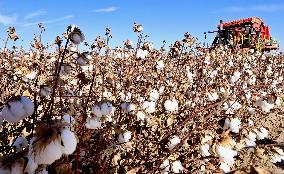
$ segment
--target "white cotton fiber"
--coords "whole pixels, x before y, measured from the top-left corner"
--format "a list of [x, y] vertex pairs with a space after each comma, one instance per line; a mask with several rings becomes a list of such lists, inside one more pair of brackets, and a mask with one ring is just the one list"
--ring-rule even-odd
[[113, 109], [113, 107], [111, 103], [109, 102], [105, 102], [103, 103], [102, 103], [100, 108], [101, 110], [102, 115], [107, 115], [111, 113]]
[[32, 158], [28, 157], [28, 162], [26, 167], [24, 171], [24, 173], [33, 174], [34, 174], [36, 170], [38, 167], [38, 166], [34, 161]]
[[12, 166], [11, 170], [11, 174], [22, 174], [24, 169], [23, 170], [23, 165], [22, 165], [18, 162], [17, 162]]
[[21, 100], [20, 100], [23, 105], [24, 111], [25, 109], [25, 115], [28, 116], [32, 115], [34, 112], [34, 103], [28, 98], [24, 96], [21, 96]]
[[85, 123], [86, 128], [91, 129], [97, 129], [102, 127], [101, 122], [98, 118], [87, 118], [86, 125]]
[[172, 171], [175, 173], [182, 173], [182, 172], [184, 169], [184, 167], [183, 167], [181, 162], [178, 160], [179, 161], [174, 161], [172, 164]]
[[203, 157], [207, 157], [211, 155], [210, 150], [210, 145], [208, 143], [204, 143], [206, 144], [201, 145], [200, 150], [200, 152]]
[[65, 129], [64, 128], [61, 132], [61, 140], [63, 145], [62, 150], [63, 154], [69, 155], [73, 153], [76, 149], [77, 144], [77, 140], [75, 135], [72, 131]]
[[168, 146], [169, 150], [171, 150], [177, 145], [180, 143], [180, 138], [178, 136], [174, 135], [172, 139], [170, 141]]
[[[31, 147], [30, 151], [31, 157], [34, 158], [35, 163], [40, 164], [45, 164], [49, 165], [56, 161], [57, 160], [61, 158], [62, 154], [62, 149], [61, 144], [58, 140], [54, 140], [44, 148], [43, 147], [42, 151], [36, 152], [35, 153]], [[32, 140], [31, 142], [33, 142]]]
[[93, 114], [94, 112], [95, 116], [100, 117], [102, 117], [102, 114], [100, 106], [96, 105], [93, 107]]
[[146, 112], [149, 113], [154, 113], [156, 111], [155, 106], [156, 108], [156, 103], [153, 101], [145, 101], [142, 106], [143, 110], [144, 108]]
[[162, 169], [162, 174], [168, 174], [170, 170], [170, 163], [168, 159], [166, 159], [160, 166], [161, 171]]
[[131, 134], [133, 133], [129, 131], [125, 131], [124, 133], [119, 135], [118, 140], [119, 143], [123, 143], [128, 142], [131, 138]]
[[7, 120], [7, 121], [11, 123], [15, 123], [19, 121], [20, 119], [12, 114], [12, 113], [8, 107], [9, 106], [4, 106], [3, 111], [2, 109], [2, 114], [3, 118]]
[[171, 99], [173, 100], [166, 100], [164, 104], [164, 106], [165, 110], [171, 112], [178, 111], [178, 103], [176, 99]]
[[26, 114], [23, 104], [19, 101], [11, 101], [10, 103], [9, 101], [10, 111], [14, 116], [15, 117], [19, 119], [23, 118]]
[[26, 138], [24, 137], [18, 137], [13, 144], [13, 146], [17, 147], [16, 148], [17, 153], [18, 152], [23, 150], [24, 147], [25, 149], [28, 145], [28, 142]]

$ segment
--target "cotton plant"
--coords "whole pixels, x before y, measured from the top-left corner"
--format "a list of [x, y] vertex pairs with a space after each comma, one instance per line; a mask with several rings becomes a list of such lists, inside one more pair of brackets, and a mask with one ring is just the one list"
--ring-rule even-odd
[[2, 110], [2, 117], [6, 120], [11, 123], [16, 123], [25, 118], [33, 114], [34, 112], [34, 104], [28, 97], [22, 96], [17, 96], [8, 101], [7, 103]]
[[[34, 137], [30, 140], [29, 151], [29, 156], [34, 160], [36, 164], [40, 164], [49, 165], [61, 158], [62, 155], [69, 155], [73, 153], [76, 149], [77, 145], [77, 139], [75, 133], [65, 128], [61, 122], [55, 122], [53, 126], [43, 125], [39, 126], [36, 131], [36, 136]], [[52, 132], [52, 134], [49, 133]]]

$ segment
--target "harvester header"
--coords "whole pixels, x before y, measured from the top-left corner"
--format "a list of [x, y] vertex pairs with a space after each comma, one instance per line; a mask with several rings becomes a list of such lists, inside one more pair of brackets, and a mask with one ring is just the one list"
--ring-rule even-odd
[[275, 50], [279, 49], [279, 45], [277, 41], [270, 36], [270, 30], [269, 26], [264, 25], [264, 21], [257, 17], [247, 18], [238, 20], [234, 20], [229, 22], [223, 22], [221, 19], [217, 31], [209, 31], [209, 33], [217, 33], [212, 45], [215, 46], [219, 44], [226, 45], [231, 48], [244, 48], [255, 49], [265, 51]]

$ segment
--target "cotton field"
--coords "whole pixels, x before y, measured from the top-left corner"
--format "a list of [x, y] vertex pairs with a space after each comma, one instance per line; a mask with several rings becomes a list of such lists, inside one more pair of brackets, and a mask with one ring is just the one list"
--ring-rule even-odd
[[[169, 47], [164, 46], [157, 48], [143, 32], [143, 25], [135, 23], [131, 34], [137, 35], [137, 40], [125, 39], [124, 45], [110, 48], [109, 43], [113, 40], [111, 29], [107, 28], [104, 34], [95, 38], [93, 43], [85, 42], [86, 37], [79, 27], [74, 25], [68, 26], [61, 36], [55, 36], [54, 43], [42, 43], [45, 27], [40, 23], [39, 32], [35, 36], [30, 49], [25, 50], [17, 44], [18, 35], [15, 28], [9, 26], [5, 44], [0, 53], [1, 86], [0, 91], [0, 173], [6, 174], [89, 173], [111, 173], [115, 174], [156, 173], [194, 173], [198, 174], [215, 173], [233, 173], [237, 174], [254, 173], [260, 174], [273, 173], [283, 173], [284, 152], [283, 119], [283, 98], [284, 56], [279, 52], [260, 52], [246, 49], [232, 50], [222, 46], [214, 48], [204, 48], [198, 39], [187, 33]], [[8, 43], [16, 43], [11, 48]]]

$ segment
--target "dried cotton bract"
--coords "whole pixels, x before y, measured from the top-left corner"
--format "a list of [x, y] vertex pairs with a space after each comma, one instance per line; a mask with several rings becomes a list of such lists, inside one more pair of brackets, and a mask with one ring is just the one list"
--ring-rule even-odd
[[11, 123], [16, 123], [28, 116], [32, 115], [34, 111], [34, 104], [29, 98], [22, 96], [20, 97], [16, 97], [9, 101], [4, 107], [2, 111], [2, 115], [4, 119]]

